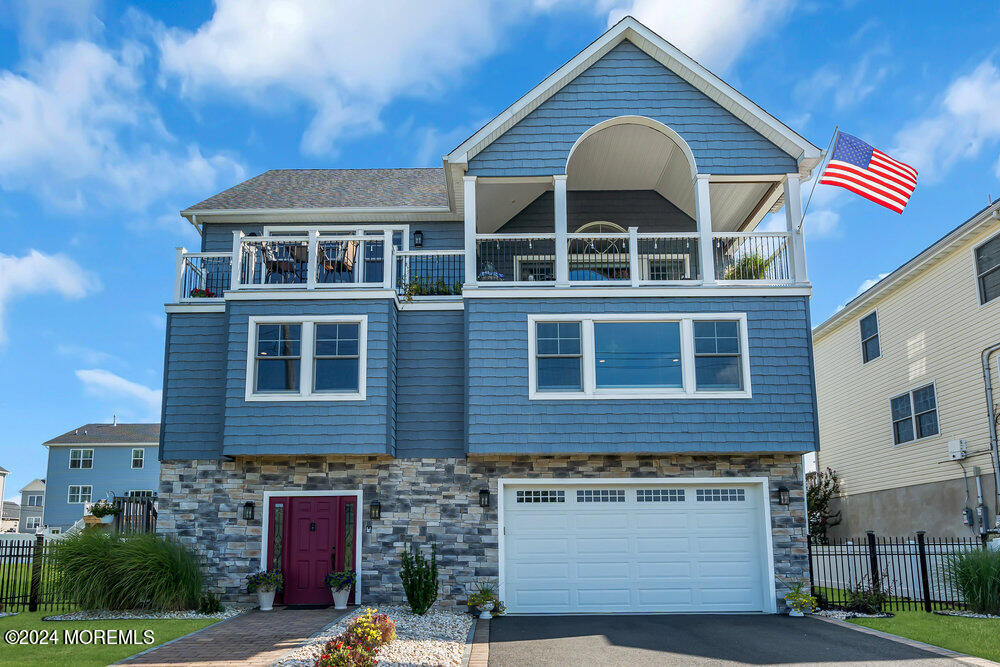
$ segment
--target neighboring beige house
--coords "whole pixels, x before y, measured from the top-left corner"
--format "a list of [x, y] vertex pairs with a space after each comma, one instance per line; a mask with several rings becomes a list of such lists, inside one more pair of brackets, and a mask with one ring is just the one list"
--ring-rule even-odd
[[[975, 528], [963, 524], [964, 507], [975, 515], [978, 502], [977, 481], [981, 482], [983, 502], [988, 511], [986, 527], [992, 529], [999, 506], [994, 481], [996, 443], [987, 396], [991, 390], [993, 404], [1000, 400], [1000, 352], [989, 349], [1000, 344], [1000, 202], [988, 206], [847, 304], [813, 331], [820, 439], [819, 468], [833, 467], [842, 477], [841, 524], [830, 531], [832, 536], [856, 536], [870, 529], [885, 535], [905, 535], [921, 529], [934, 536], [968, 536]], [[986, 387], [983, 358], [987, 360], [991, 387]], [[965, 454], [951, 454], [964, 448]]]

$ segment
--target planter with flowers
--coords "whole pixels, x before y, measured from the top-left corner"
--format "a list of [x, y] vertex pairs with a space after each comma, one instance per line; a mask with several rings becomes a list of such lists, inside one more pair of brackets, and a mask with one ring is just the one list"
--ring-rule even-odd
[[121, 512], [120, 508], [115, 506], [111, 501], [102, 499], [92, 504], [90, 510], [91, 515], [100, 519], [102, 523], [107, 524], [113, 523], [115, 516]]
[[271, 611], [273, 607], [273, 603], [276, 592], [282, 591], [283, 585], [283, 574], [279, 571], [274, 570], [270, 571], [260, 571], [248, 576], [247, 581], [247, 588], [249, 593], [257, 593], [261, 611]]
[[477, 280], [481, 282], [490, 282], [495, 281], [502, 282], [504, 279], [504, 275], [498, 272], [492, 263], [487, 262], [483, 265], [483, 269], [477, 276]]
[[816, 598], [803, 590], [804, 584], [800, 581], [794, 584], [784, 598], [790, 609], [789, 615], [793, 617], [803, 617], [805, 613], [812, 613], [817, 607], [817, 602]]
[[345, 571], [335, 571], [328, 573], [325, 579], [325, 585], [329, 587], [333, 596], [335, 609], [342, 610], [347, 608], [347, 603], [351, 590], [355, 583], [356, 579], [356, 572], [349, 570]]
[[194, 298], [215, 298], [216, 294], [210, 290], [201, 288], [192, 288], [189, 293], [189, 297]]

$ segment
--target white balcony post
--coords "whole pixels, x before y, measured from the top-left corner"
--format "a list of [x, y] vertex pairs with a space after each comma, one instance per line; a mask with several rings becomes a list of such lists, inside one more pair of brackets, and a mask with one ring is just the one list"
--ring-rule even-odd
[[631, 281], [631, 286], [635, 287], [639, 286], [640, 280], [640, 274], [638, 246], [638, 227], [628, 227], [629, 261], [629, 269]]
[[235, 290], [240, 288], [241, 265], [242, 257], [242, 240], [244, 235], [242, 231], [233, 231], [233, 244], [232, 271], [230, 289]]
[[318, 239], [319, 233], [317, 229], [313, 229], [308, 231], [307, 262], [307, 289], [315, 289], [317, 285], [318, 257]]
[[176, 270], [174, 288], [174, 302], [179, 303], [182, 299], [183, 276], [185, 271], [185, 265], [184, 267], [185, 258], [184, 256], [187, 251], [185, 247], [176, 247]]
[[697, 228], [699, 235], [700, 261], [703, 284], [715, 284], [715, 274], [713, 248], [714, 244], [711, 213], [709, 174], [698, 174], [695, 179], [695, 199]]
[[567, 175], [553, 175], [554, 193], [554, 221], [555, 243], [555, 285], [564, 287], [569, 285], [568, 254], [567, 209]]
[[383, 255], [384, 259], [383, 278], [383, 287], [386, 289], [394, 289], [394, 284], [393, 278], [395, 270], [395, 250], [393, 242], [393, 231], [390, 229], [385, 229], [383, 239]]
[[786, 218], [786, 228], [789, 236], [788, 241], [793, 282], [807, 282], [803, 228], [801, 228], [802, 218], [802, 207], [800, 182], [798, 173], [786, 174], [783, 182]]
[[357, 284], [365, 282], [366, 235], [364, 228], [358, 228], [355, 232], [359, 239], [358, 251], [355, 259], [354, 268], [355, 278], [354, 282]]
[[465, 265], [465, 285], [474, 287], [477, 283], [476, 275], [477, 259], [477, 245], [476, 241], [477, 227], [476, 200], [476, 176], [463, 176], [464, 196]]

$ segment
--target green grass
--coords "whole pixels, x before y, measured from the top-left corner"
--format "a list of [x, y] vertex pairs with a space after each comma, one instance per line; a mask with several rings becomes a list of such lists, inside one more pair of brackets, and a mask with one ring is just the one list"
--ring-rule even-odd
[[918, 611], [900, 611], [892, 618], [851, 618], [849, 622], [873, 629], [901, 636], [936, 646], [995, 661], [1000, 661], [1000, 619], [984, 619], [952, 617]]
[[[22, 612], [15, 616], [0, 618], [0, 666], [14, 665], [93, 666], [105, 666], [152, 647], [212, 624], [216, 620], [159, 620], [137, 621], [92, 621], [70, 622], [42, 621], [43, 617], [54, 612]], [[62, 642], [66, 630], [135, 630], [139, 642], [142, 642], [143, 630], [153, 630], [153, 643], [137, 645], [68, 645]], [[40, 630], [50, 633], [55, 630], [60, 638], [57, 645], [9, 645], [3, 637], [8, 630]]]

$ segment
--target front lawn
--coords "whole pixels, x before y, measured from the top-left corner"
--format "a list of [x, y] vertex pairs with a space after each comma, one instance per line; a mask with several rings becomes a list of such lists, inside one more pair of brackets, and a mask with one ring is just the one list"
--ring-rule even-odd
[[[87, 621], [41, 621], [44, 616], [53, 615], [55, 612], [21, 612], [15, 616], [0, 618], [0, 665], [30, 665], [103, 666], [111, 664], [139, 652], [212, 624], [217, 619], [203, 620]], [[65, 643], [66, 632], [83, 631], [92, 631], [79, 636], [78, 641], [86, 641], [92, 632], [99, 630], [128, 631], [134, 629], [138, 644], [83, 644], [69, 645]], [[44, 631], [47, 636], [56, 631], [59, 643], [47, 645], [10, 645], [6, 634], [12, 630], [25, 630]], [[150, 629], [153, 634], [153, 642], [148, 644], [143, 643], [143, 632]]]
[[1000, 661], [1000, 619], [980, 619], [945, 616], [919, 611], [900, 611], [892, 618], [862, 618], [850, 619], [849, 622], [873, 629], [901, 636], [929, 644], [994, 661]]

